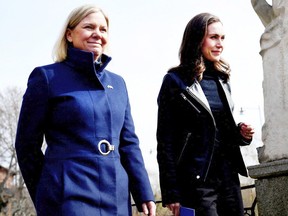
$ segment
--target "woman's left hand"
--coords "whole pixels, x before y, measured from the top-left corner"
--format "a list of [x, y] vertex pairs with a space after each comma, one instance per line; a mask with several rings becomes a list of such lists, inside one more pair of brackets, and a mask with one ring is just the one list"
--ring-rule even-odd
[[253, 137], [254, 132], [254, 128], [250, 127], [252, 126], [245, 123], [241, 123], [240, 126], [240, 132], [243, 137], [248, 140], [251, 140]]
[[142, 203], [142, 209], [144, 214], [150, 216], [156, 216], [156, 206], [155, 202], [151, 201], [144, 203]]

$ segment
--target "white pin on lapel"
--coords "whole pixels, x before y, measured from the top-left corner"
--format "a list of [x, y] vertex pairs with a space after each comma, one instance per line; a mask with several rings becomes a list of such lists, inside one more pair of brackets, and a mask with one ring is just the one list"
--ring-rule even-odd
[[109, 85], [107, 85], [107, 88], [113, 89], [113, 86]]

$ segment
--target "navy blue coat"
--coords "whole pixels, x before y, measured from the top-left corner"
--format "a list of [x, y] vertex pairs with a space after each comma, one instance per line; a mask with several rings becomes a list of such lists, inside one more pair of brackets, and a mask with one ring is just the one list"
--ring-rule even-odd
[[[157, 152], [157, 157], [159, 165], [160, 177], [160, 182], [163, 205], [178, 202], [182, 199], [190, 199], [190, 197], [182, 197], [180, 187], [184, 190], [188, 187], [192, 187], [195, 182], [205, 182], [208, 174], [212, 159], [215, 144], [216, 126], [209, 104], [201, 87], [198, 81], [190, 82], [186, 81], [176, 72], [171, 72], [165, 75], [158, 97], [158, 103], [159, 107], [158, 112], [157, 141], [158, 141]], [[249, 145], [251, 141], [242, 139], [239, 129], [236, 124], [232, 114], [234, 105], [231, 96], [231, 92], [229, 82], [225, 82], [219, 76], [219, 81], [224, 92], [226, 101], [229, 107], [228, 116], [231, 123], [231, 134], [226, 135], [231, 137], [231, 144], [230, 155], [233, 160], [233, 167], [240, 175], [247, 176], [246, 168], [240, 150], [240, 146]], [[189, 185], [182, 182], [189, 182]]]
[[[105, 70], [106, 66], [111, 59], [103, 54], [102, 59], [103, 64], [95, 69], [92, 53], [69, 48], [67, 59], [62, 62], [35, 68], [29, 77], [27, 90], [24, 95], [19, 119], [15, 146], [17, 153], [19, 165], [24, 179], [39, 216], [80, 216], [89, 216], [93, 215], [102, 216], [126, 216], [131, 215], [130, 191], [140, 211], [142, 202], [154, 200], [153, 194], [143, 160], [138, 139], [135, 133], [125, 81], [120, 76]], [[48, 147], [44, 155], [41, 150], [44, 136]]]

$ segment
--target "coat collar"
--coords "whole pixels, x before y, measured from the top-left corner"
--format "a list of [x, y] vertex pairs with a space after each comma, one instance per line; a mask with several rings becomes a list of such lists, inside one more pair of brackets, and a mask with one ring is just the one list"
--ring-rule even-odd
[[[195, 79], [192, 85], [188, 87], [188, 90], [196, 96], [202, 103], [203, 104], [207, 107], [207, 109], [211, 111], [211, 109], [209, 105], [209, 103], [203, 91], [199, 82]], [[225, 96], [226, 98], [231, 111], [232, 113], [234, 106], [231, 96], [230, 91], [230, 87], [228, 83], [224, 82], [224, 80], [219, 77], [219, 81], [221, 85], [223, 90], [224, 90]]]
[[101, 77], [105, 74], [105, 68], [111, 60], [111, 57], [108, 56], [104, 54], [102, 54], [101, 59], [101, 63], [100, 65], [96, 65], [94, 61], [94, 56], [92, 52], [89, 52], [78, 49], [71, 47], [69, 47], [67, 51], [67, 57], [64, 63], [69, 65], [70, 67], [74, 68], [77, 73], [81, 73], [86, 76], [88, 77], [88, 79], [94, 80], [96, 84], [100, 87], [104, 89], [104, 87], [101, 81]]
[[208, 101], [203, 91], [199, 82], [195, 79], [195, 80], [192, 85], [187, 88], [188, 92], [189, 91], [197, 97], [207, 108], [207, 109], [211, 111]]
[[67, 51], [67, 56], [66, 63], [76, 68], [82, 72], [83, 71], [88, 72], [90, 75], [91, 73], [94, 75], [100, 76], [112, 58], [104, 54], [102, 54], [101, 59], [101, 63], [99, 67], [97, 67], [95, 62], [94, 61], [94, 54], [91, 52], [85, 51], [71, 47], [69, 47]]
[[224, 80], [219, 78], [219, 81], [224, 91], [228, 104], [230, 108], [231, 112], [233, 112], [234, 106], [233, 100], [232, 100], [230, 87], [229, 82], [225, 82]]

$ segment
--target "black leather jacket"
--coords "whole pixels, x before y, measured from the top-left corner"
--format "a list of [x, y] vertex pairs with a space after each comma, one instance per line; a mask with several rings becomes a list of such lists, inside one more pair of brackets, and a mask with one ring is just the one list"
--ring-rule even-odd
[[[214, 119], [207, 100], [198, 81], [195, 80], [192, 85], [182, 80], [177, 72], [170, 72], [165, 75], [158, 97], [158, 115], [157, 138], [158, 145], [157, 148], [157, 158], [159, 165], [160, 179], [160, 183], [163, 205], [176, 202], [179, 202], [179, 178], [189, 178], [193, 181], [205, 181], [210, 167], [214, 149], [215, 141], [215, 133], [216, 127]], [[251, 141], [245, 140], [241, 137], [239, 129], [232, 115], [233, 107], [229, 82], [225, 82], [219, 76], [219, 80], [225, 93], [225, 97], [230, 108], [228, 115], [232, 126], [231, 131], [232, 146], [228, 153], [233, 159], [233, 169], [243, 176], [247, 176], [246, 168], [240, 150], [240, 145], [249, 145]]]

